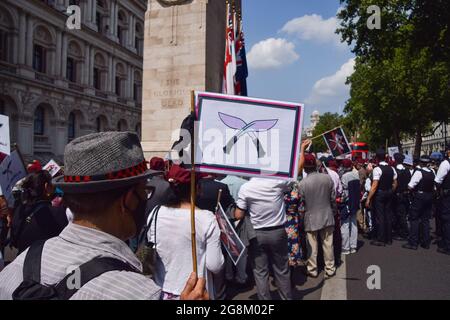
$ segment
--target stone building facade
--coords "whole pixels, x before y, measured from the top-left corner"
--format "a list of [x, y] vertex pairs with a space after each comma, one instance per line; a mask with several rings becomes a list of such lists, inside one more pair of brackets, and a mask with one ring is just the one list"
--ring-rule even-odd
[[[51, 158], [62, 162], [65, 145], [74, 138], [90, 133], [113, 130], [141, 132], [143, 50], [144, 32], [144, 17], [147, 6], [146, 0], [1, 0], [0, 5], [0, 113], [10, 117], [11, 143], [17, 143], [26, 160], [37, 158], [45, 161]], [[65, 24], [72, 13], [66, 13], [69, 5], [78, 5], [81, 10], [81, 29], [70, 30]]]
[[[425, 155], [429, 155], [433, 152], [439, 152], [444, 150], [446, 145], [450, 140], [450, 124], [440, 124], [436, 123], [432, 126], [435, 128], [434, 134], [423, 137], [422, 144], [422, 148], [421, 152]], [[403, 141], [402, 142], [403, 151], [407, 154], [413, 155], [415, 147], [415, 139], [408, 139]]]

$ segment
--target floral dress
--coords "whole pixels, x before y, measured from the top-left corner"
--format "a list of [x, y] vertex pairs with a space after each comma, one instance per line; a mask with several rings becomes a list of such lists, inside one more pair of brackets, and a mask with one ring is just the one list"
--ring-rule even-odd
[[299, 210], [302, 206], [302, 202], [299, 196], [297, 189], [297, 185], [295, 185], [291, 191], [285, 195], [285, 199], [286, 215], [287, 221], [285, 227], [287, 234], [288, 241], [289, 261], [289, 266], [294, 267], [302, 265], [301, 261], [303, 256], [303, 252], [301, 244], [301, 237], [305, 236], [301, 233], [300, 228], [302, 223], [301, 218], [302, 216]]

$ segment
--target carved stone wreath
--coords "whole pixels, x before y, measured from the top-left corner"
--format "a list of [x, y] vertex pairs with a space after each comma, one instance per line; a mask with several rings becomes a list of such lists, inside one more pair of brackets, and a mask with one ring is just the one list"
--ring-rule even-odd
[[188, 2], [191, 0], [156, 0], [161, 4], [167, 6], [180, 5]]

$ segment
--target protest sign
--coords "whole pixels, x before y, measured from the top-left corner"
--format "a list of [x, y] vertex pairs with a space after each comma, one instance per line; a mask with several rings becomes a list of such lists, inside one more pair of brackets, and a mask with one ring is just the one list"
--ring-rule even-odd
[[219, 204], [216, 214], [215, 213], [221, 233], [220, 239], [228, 254], [235, 265], [238, 263], [243, 253], [244, 253], [245, 247], [232, 225], [225, 213], [221, 205]]
[[51, 175], [53, 178], [61, 169], [61, 168], [52, 158], [43, 168], [43, 169], [48, 171]]
[[10, 155], [10, 139], [9, 124], [9, 120], [8, 116], [0, 115], [0, 153], [2, 153], [6, 155]]
[[16, 183], [23, 178], [27, 176], [27, 172], [19, 153], [18, 150], [14, 150], [8, 157], [6, 157], [3, 161], [0, 166], [0, 184], [3, 194], [8, 202], [9, 207], [14, 207], [14, 200], [13, 196], [12, 191]]
[[403, 162], [406, 166], [407, 165], [413, 166], [413, 157], [410, 155], [405, 155], [405, 158]]
[[255, 176], [280, 179], [296, 179], [297, 175], [304, 106], [301, 104], [217, 94], [202, 92], [195, 92], [196, 98], [195, 103], [198, 126], [196, 141], [195, 162], [197, 171], [246, 176]]
[[343, 128], [339, 127], [323, 134], [323, 137], [328, 148], [332, 154], [334, 158], [341, 157], [341, 158], [345, 155], [351, 153], [351, 148], [346, 137]]
[[388, 153], [390, 158], [393, 159], [395, 154], [398, 153], [400, 153], [399, 148], [400, 147], [394, 146], [396, 147], [392, 147], [388, 148]]

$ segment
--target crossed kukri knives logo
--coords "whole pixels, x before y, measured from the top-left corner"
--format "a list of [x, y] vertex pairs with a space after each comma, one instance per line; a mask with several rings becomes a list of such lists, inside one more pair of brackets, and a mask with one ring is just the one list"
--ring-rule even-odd
[[241, 137], [245, 135], [249, 135], [253, 142], [257, 150], [258, 154], [258, 158], [262, 158], [266, 154], [258, 138], [256, 133], [266, 132], [270, 130], [275, 127], [279, 120], [278, 119], [260, 120], [255, 120], [251, 122], [247, 123], [243, 119], [233, 116], [218, 112], [218, 114], [221, 121], [229, 128], [233, 129], [237, 131], [223, 149], [225, 154], [229, 154], [231, 150]]

